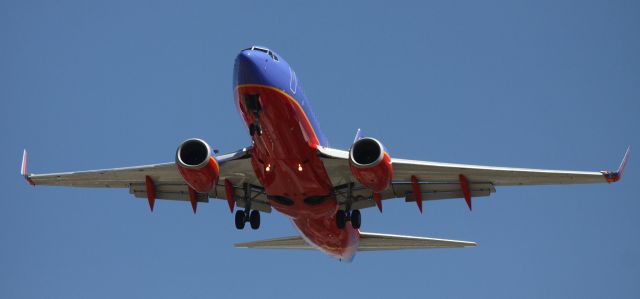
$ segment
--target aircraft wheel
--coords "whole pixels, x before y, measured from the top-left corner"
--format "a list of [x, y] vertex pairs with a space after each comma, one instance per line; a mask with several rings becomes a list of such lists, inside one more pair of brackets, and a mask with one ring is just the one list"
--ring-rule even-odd
[[341, 229], [345, 227], [346, 221], [346, 215], [345, 211], [341, 210], [338, 210], [336, 213], [336, 224], [339, 229]]
[[245, 214], [243, 211], [239, 210], [237, 210], [235, 216], [235, 225], [238, 230], [242, 230], [244, 228], [245, 224]]
[[252, 210], [250, 214], [249, 220], [251, 228], [255, 230], [259, 228], [260, 224], [260, 215], [259, 211], [255, 210]]
[[359, 229], [361, 225], [361, 214], [359, 210], [353, 210], [351, 213], [351, 224], [354, 229]]

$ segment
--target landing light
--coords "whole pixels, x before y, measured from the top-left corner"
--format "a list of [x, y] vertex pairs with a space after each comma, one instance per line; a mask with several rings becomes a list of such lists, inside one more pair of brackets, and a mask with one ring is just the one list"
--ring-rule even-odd
[[303, 171], [302, 165], [300, 164], [298, 164], [298, 171], [301, 172]]
[[266, 168], [265, 166], [265, 171], [268, 172], [270, 172], [271, 168], [271, 165], [269, 164], [267, 164]]

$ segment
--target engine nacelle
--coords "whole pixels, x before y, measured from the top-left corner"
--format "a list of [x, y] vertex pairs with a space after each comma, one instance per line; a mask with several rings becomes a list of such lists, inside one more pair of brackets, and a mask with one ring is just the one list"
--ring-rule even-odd
[[376, 139], [367, 137], [357, 140], [352, 146], [349, 152], [349, 159], [350, 169], [355, 178], [362, 184], [376, 192], [381, 192], [390, 186], [392, 178], [393, 172], [391, 160], [390, 156], [386, 152], [382, 144]]
[[211, 153], [211, 149], [207, 143], [200, 139], [190, 139], [183, 142], [178, 148], [176, 154], [176, 165], [185, 182], [193, 189], [197, 192], [202, 193], [207, 193], [215, 187], [218, 181], [219, 175], [219, 168], [217, 162]]

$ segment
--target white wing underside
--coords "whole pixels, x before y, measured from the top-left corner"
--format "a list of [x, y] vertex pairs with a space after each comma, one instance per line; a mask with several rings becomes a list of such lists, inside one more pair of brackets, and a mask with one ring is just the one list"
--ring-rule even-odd
[[[360, 239], [358, 251], [375, 251], [392, 250], [415, 249], [452, 248], [472, 247], [478, 245], [472, 242], [421, 237], [361, 232], [360, 233]], [[242, 248], [269, 249], [290, 249], [311, 250], [315, 248], [305, 242], [303, 238], [299, 236], [286, 237], [235, 244], [235, 247]]]
[[[411, 181], [413, 175], [419, 179], [422, 200], [435, 200], [465, 197], [459, 181], [459, 175], [463, 174], [468, 180], [469, 191], [472, 197], [488, 196], [495, 191], [495, 186], [607, 183], [613, 177], [617, 180], [621, 177], [628, 158], [628, 149], [618, 172], [601, 172], [567, 171], [498, 167], [444, 163], [398, 159], [392, 159], [393, 175], [391, 186], [381, 194], [381, 199], [403, 198], [408, 202], [415, 201]], [[128, 188], [130, 193], [139, 198], [147, 198], [145, 179], [148, 175], [154, 182], [157, 199], [181, 200], [188, 201], [188, 188], [173, 162], [133, 167], [74, 172], [45, 174], [27, 174], [26, 155], [25, 151], [21, 172], [28, 181], [36, 185], [65, 186], [97, 188]], [[242, 208], [249, 197], [252, 209], [270, 213], [271, 208], [268, 198], [256, 176], [251, 163], [251, 148], [245, 148], [238, 151], [217, 157], [220, 171], [219, 185], [207, 194], [198, 194], [198, 202], [208, 202], [210, 198], [225, 198], [224, 180], [228, 179], [234, 185], [234, 197], [238, 206]], [[335, 188], [334, 195], [342, 206], [348, 202], [352, 209], [361, 209], [375, 206], [371, 191], [357, 182], [350, 172], [347, 151], [321, 147], [317, 151]], [[349, 199], [343, 187], [352, 185]]]
[[[487, 196], [496, 191], [494, 186], [549, 185], [607, 183], [607, 174], [620, 178], [628, 157], [628, 149], [621, 165], [617, 172], [609, 172], [605, 171], [597, 172], [553, 170], [501, 167], [432, 162], [401, 159], [392, 159], [393, 175], [391, 186], [380, 194], [382, 199], [403, 198], [408, 202], [415, 201], [411, 181], [412, 176], [417, 176], [423, 200], [438, 200], [464, 197], [462, 187], [459, 180], [461, 174], [467, 177], [471, 198]], [[372, 196], [372, 192], [358, 183], [352, 176], [349, 169], [349, 155], [348, 151], [320, 147], [319, 152], [325, 166], [334, 186], [345, 186], [353, 182], [351, 209], [360, 209], [375, 206]], [[340, 203], [345, 204], [347, 198], [343, 196], [337, 196]]]
[[[45, 174], [31, 174], [27, 176], [28, 180], [36, 185], [63, 186], [95, 188], [129, 188], [129, 193], [138, 198], [147, 198], [147, 193], [145, 181], [146, 176], [152, 177], [155, 187], [156, 199], [189, 201], [188, 187], [179, 173], [174, 162], [158, 164], [119, 168], [73, 172]], [[198, 194], [198, 202], [209, 202], [209, 198], [216, 198], [221, 199], [225, 198], [224, 180], [229, 179], [234, 185], [236, 202], [239, 207], [244, 207], [244, 184], [260, 188], [260, 183], [255, 175], [250, 161], [249, 148], [245, 148], [235, 152], [218, 156], [217, 160], [220, 168], [219, 184], [208, 194]], [[259, 189], [251, 189], [251, 207], [262, 212], [271, 212], [271, 207], [265, 194]]]

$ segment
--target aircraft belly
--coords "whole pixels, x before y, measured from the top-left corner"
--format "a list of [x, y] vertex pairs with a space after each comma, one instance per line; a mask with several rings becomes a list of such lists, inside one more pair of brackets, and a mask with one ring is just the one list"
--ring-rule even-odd
[[[236, 97], [242, 116], [248, 126], [258, 124], [262, 131], [253, 135], [252, 165], [257, 176], [269, 197], [273, 208], [290, 217], [306, 241], [329, 254], [344, 259], [351, 259], [358, 246], [358, 232], [350, 227], [346, 229], [337, 229], [335, 218], [338, 205], [333, 192], [333, 187], [322, 162], [317, 154], [318, 139], [308, 117], [296, 100], [285, 93], [270, 86], [242, 85], [237, 88]], [[251, 111], [243, 100], [246, 95], [257, 95], [260, 99], [260, 112]]]

